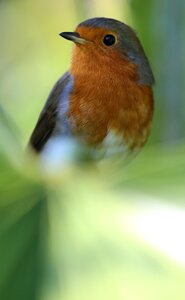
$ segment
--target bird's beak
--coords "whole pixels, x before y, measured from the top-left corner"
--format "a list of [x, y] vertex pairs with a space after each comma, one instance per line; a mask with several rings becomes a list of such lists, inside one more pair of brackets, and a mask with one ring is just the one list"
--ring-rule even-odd
[[75, 32], [63, 32], [59, 34], [60, 36], [66, 39], [74, 42], [78, 44], [85, 44], [86, 42], [86, 40], [85, 39], [80, 37], [79, 33]]

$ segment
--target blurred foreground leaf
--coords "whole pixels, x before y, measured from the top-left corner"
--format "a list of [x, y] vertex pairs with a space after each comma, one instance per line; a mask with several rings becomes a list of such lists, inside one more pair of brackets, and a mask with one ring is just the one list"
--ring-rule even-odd
[[36, 289], [39, 283], [39, 277], [41, 261], [42, 261], [39, 251], [41, 236], [40, 228], [41, 224], [41, 216], [43, 213], [43, 209], [45, 196], [45, 192], [42, 186], [27, 179], [12, 167], [5, 157], [1, 156], [0, 159], [0, 221], [0, 299], [8, 300], [11, 299], [35, 299]]
[[[146, 207], [146, 200], [152, 211], [153, 204], [150, 197], [154, 181], [159, 196], [161, 186], [174, 178], [173, 174], [179, 174], [178, 180], [182, 183], [183, 173], [178, 155], [170, 154], [171, 160], [164, 155], [156, 155], [150, 151], [143, 157], [138, 158], [135, 163], [121, 171], [118, 183], [122, 182], [124, 189], [120, 190], [115, 188], [115, 182], [110, 180], [112, 169], [108, 170], [111, 174], [101, 175], [90, 168], [75, 169], [60, 176], [52, 179], [33, 173], [28, 176], [28, 171], [32, 162], [31, 158], [17, 168], [15, 161], [22, 159], [21, 150], [12, 161], [14, 149], [12, 138], [10, 147], [8, 152], [4, 144], [0, 149], [0, 299], [5, 300], [60, 300], [79, 300], [83, 299], [96, 300], [100, 299], [153, 300], [159, 299], [164, 300], [184, 299], [185, 286], [184, 288], [185, 267], [176, 260], [154, 247], [140, 236], [137, 230], [139, 217], [143, 215], [141, 220], [147, 218], [142, 207]], [[152, 221], [154, 227], [160, 224], [157, 234], [160, 238], [160, 225], [163, 230], [163, 224], [158, 217]], [[152, 226], [149, 217], [144, 226]], [[12, 134], [10, 128], [6, 128], [9, 138]], [[173, 233], [167, 230], [166, 234], [171, 235], [173, 244]], [[3, 143], [7, 143], [5, 134]], [[181, 235], [181, 231], [174, 233]], [[155, 233], [152, 228], [151, 235]], [[184, 237], [182, 235], [182, 247]], [[4, 122], [4, 133], [6, 126]], [[134, 189], [136, 193], [131, 193]], [[164, 223], [166, 222], [164, 213]], [[148, 188], [144, 190], [147, 184]], [[115, 177], [115, 181], [119, 178]]]

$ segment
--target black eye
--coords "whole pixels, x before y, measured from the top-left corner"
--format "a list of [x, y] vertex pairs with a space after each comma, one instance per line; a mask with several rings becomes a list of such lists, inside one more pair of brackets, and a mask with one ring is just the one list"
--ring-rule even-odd
[[110, 34], [106, 35], [103, 39], [103, 43], [107, 46], [111, 46], [115, 44], [116, 40], [115, 36]]

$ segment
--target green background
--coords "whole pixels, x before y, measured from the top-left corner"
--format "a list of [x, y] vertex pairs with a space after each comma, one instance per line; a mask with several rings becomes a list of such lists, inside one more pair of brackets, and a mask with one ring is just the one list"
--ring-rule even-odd
[[[184, 140], [185, 128], [184, 90], [185, 70], [185, 2], [181, 0], [146, 1], [142, 0], [87, 1], [77, 0], [30, 1], [0, 0], [0, 7], [0, 207], [0, 300], [31, 299], [43, 300], [110, 299], [122, 300], [184, 299], [185, 289], [184, 285], [185, 271], [184, 210], [185, 188], [185, 144]], [[92, 165], [79, 165], [67, 168], [59, 174], [43, 174], [34, 158], [30, 157], [24, 150], [39, 113], [55, 81], [69, 68], [72, 45], [58, 36], [61, 31], [72, 31], [81, 20], [96, 16], [100, 16], [116, 18], [134, 27], [143, 44], [152, 66], [156, 80], [154, 89], [155, 99], [155, 113], [151, 136], [144, 150], [129, 164], [104, 165], [99, 173]]]

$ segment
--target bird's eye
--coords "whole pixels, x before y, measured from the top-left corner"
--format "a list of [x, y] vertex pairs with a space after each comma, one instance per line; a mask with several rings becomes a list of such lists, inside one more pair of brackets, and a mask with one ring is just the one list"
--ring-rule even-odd
[[111, 46], [115, 44], [116, 40], [115, 36], [111, 34], [107, 34], [109, 35], [105, 35], [103, 39], [103, 43], [107, 46]]

